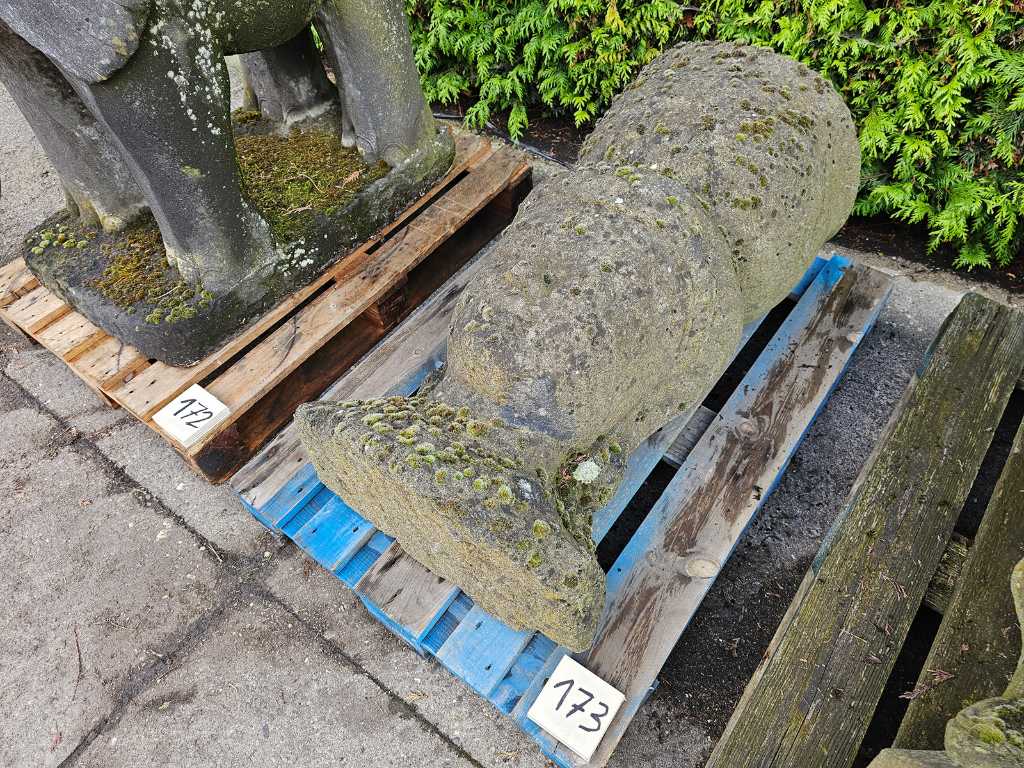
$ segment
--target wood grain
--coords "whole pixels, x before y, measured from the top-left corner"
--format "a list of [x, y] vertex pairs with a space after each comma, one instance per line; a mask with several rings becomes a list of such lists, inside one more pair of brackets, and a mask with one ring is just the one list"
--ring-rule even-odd
[[[915, 690], [921, 692], [911, 702], [899, 730], [894, 746], [906, 749], [942, 749], [946, 722], [958, 713], [964, 705], [1002, 694], [1015, 670], [1021, 653], [1021, 636], [1009, 585], [1009, 576], [1014, 567], [1024, 556], [1024, 429], [1023, 425], [1018, 432], [933, 643]], [[953, 676], [938, 683], [930, 670], [940, 670]]]
[[376, 561], [356, 585], [355, 591], [374, 604], [397, 624], [403, 627], [415, 638], [422, 638], [430, 628], [429, 623], [447, 607], [458, 592], [458, 587], [428, 571], [406, 555], [396, 541]]
[[843, 768], [852, 763], [907, 631], [915, 615], [1024, 362], [1024, 321], [1019, 313], [970, 293], [951, 315], [926, 357], [924, 369], [912, 382], [853, 489], [847, 507], [831, 531], [709, 761], [708, 768], [768, 767]]

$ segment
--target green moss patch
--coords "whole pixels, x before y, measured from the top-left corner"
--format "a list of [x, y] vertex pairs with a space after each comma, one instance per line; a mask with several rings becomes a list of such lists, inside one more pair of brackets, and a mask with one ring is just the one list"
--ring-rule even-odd
[[121, 308], [130, 311], [144, 305], [151, 308], [145, 319], [150, 323], [173, 322], [194, 317], [198, 309], [206, 306], [212, 298], [209, 293], [184, 281], [177, 270], [168, 265], [166, 252], [156, 221], [148, 217], [138, 225], [131, 228], [115, 241], [104, 243], [99, 247], [106, 263], [101, 276], [94, 281], [94, 286], [102, 295]]
[[271, 225], [272, 231], [279, 242], [291, 242], [301, 237], [310, 227], [316, 214], [331, 214], [352, 200], [356, 193], [388, 172], [388, 166], [382, 162], [369, 167], [362, 159], [357, 150], [344, 148], [337, 136], [325, 131], [294, 132], [288, 136], [272, 135], [241, 135], [236, 138], [236, 151], [245, 192]]

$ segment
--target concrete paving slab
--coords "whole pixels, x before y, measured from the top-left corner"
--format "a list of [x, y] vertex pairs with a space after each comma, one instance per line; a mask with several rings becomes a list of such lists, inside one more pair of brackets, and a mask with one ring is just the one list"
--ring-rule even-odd
[[129, 705], [115, 726], [105, 731], [80, 755], [79, 768], [131, 768], [154, 765], [182, 768], [235, 768], [239, 766], [323, 768], [348, 765], [371, 766], [469, 766], [473, 764], [441, 735], [407, 713], [403, 706], [318, 638], [297, 626], [293, 617], [277, 605], [259, 600], [230, 613], [182, 662]]
[[353, 592], [290, 544], [289, 550], [281, 556], [267, 576], [266, 583], [271, 593], [307, 622], [326, 639], [337, 645], [370, 673], [379, 679], [425, 718], [435, 724], [483, 766], [515, 766], [540, 768], [547, 764], [534, 743], [511, 722], [436, 662], [419, 656], [371, 617]]
[[249, 515], [226, 485], [214, 486], [197, 476], [177, 453], [158, 434], [131, 418], [127, 422], [102, 435], [95, 442], [100, 451], [118, 465], [134, 480], [144, 486], [219, 550], [249, 556], [276, 549], [281, 543]]
[[[0, 548], [6, 555], [0, 578], [4, 609], [0, 614], [0, 669], [4, 670], [0, 696], [0, 766], [50, 766], [59, 764], [118, 702], [126, 674], [176, 642], [193, 620], [210, 609], [216, 598], [211, 559], [198, 551], [196, 539], [170, 519], [145, 508], [132, 493], [113, 483], [99, 463], [67, 446], [51, 454], [47, 449], [29, 448], [16, 454], [6, 450], [0, 474]], [[5, 430], [17, 428], [26, 446], [58, 427], [51, 417], [22, 409], [5, 415]]]
[[19, 384], [49, 410], [65, 420], [96, 412], [100, 407], [106, 407], [105, 401], [87, 386], [58, 358], [46, 349], [39, 346], [34, 346], [12, 356], [5, 369], [6, 375]]

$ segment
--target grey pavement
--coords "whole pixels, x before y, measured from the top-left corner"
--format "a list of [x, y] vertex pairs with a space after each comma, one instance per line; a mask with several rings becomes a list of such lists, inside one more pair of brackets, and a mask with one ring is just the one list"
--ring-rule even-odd
[[[290, 766], [545, 766], [533, 743], [436, 663], [418, 656], [377, 624], [348, 590], [291, 546], [266, 533], [227, 489], [200, 481], [163, 441], [119, 411], [110, 409], [50, 354], [0, 325], [0, 544], [5, 562], [0, 575], [0, 766]], [[667, 666], [660, 687], [640, 712], [612, 764], [686, 767], [702, 765], [810, 560], [930, 340], [965, 288], [954, 276], [925, 275], [882, 254], [851, 254], [896, 276], [895, 293], [839, 388], [800, 448], [784, 480], [744, 539]], [[0, 89], [0, 262], [9, 259], [22, 234], [62, 202], [56, 178], [6, 94]]]

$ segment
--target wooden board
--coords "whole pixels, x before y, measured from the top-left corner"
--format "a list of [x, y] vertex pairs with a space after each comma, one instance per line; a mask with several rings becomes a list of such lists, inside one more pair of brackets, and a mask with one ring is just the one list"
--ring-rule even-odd
[[[52, 350], [102, 398], [121, 406], [164, 437], [201, 474], [215, 483], [227, 479], [290, 419], [297, 404], [316, 398], [383, 338], [510, 221], [531, 184], [530, 167], [509, 148], [496, 150], [488, 140], [464, 134], [456, 137], [456, 160], [446, 177], [394, 221], [196, 365], [182, 369], [148, 359], [102, 331], [37, 282], [19, 261], [0, 268], [0, 317]], [[200, 384], [229, 408], [230, 417], [186, 450], [152, 420], [159, 409], [192, 384]]]
[[433, 619], [440, 616], [457, 595], [459, 587], [433, 574], [405, 555], [400, 546], [394, 541], [356, 584], [355, 590], [359, 596], [388, 616], [391, 621], [408, 631], [412, 638], [422, 640], [433, 625]]
[[[974, 702], [1001, 695], [1015, 670], [1021, 653], [1020, 630], [1009, 586], [1009, 576], [1013, 568], [1024, 556], [1024, 428], [1018, 430], [1009, 456], [1001, 474], [922, 670], [913, 698], [901, 724], [894, 746], [906, 749], [943, 749], [946, 722], [957, 714], [966, 702]], [[941, 670], [942, 676], [937, 679], [934, 670]]]
[[1024, 319], [1019, 313], [975, 295], [968, 295], [947, 321], [855, 485], [847, 507], [833, 527], [709, 761], [708, 768], [768, 767], [843, 768], [853, 761], [906, 634], [915, 615], [1024, 362]]

